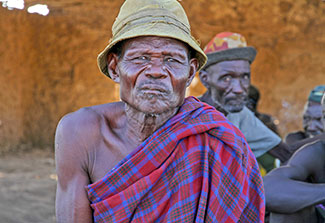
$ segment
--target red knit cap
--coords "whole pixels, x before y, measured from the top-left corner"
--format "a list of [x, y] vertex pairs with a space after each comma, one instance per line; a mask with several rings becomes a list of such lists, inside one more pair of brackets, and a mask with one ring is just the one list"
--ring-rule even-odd
[[228, 32], [223, 32], [218, 34], [205, 46], [204, 51], [206, 54], [211, 53], [222, 50], [230, 49], [231, 48], [246, 47], [247, 45], [245, 38], [245, 37], [240, 34], [236, 33]]
[[205, 67], [209, 66], [215, 63], [228, 60], [236, 60], [240, 59], [249, 61], [251, 64], [254, 60], [256, 55], [256, 49], [247, 45], [245, 37], [241, 34], [229, 32], [223, 32], [218, 34], [213, 38], [209, 42], [204, 48], [204, 52], [208, 55], [208, 61]]

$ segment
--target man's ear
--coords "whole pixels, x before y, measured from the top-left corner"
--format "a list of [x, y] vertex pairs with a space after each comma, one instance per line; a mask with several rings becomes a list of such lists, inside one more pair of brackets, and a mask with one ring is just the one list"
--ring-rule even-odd
[[117, 54], [113, 53], [109, 53], [107, 56], [107, 69], [109, 74], [111, 78], [114, 82], [119, 83], [120, 79], [118, 67], [118, 58]]
[[192, 58], [190, 61], [190, 64], [189, 77], [186, 83], [186, 87], [190, 86], [191, 83], [195, 76], [196, 72], [198, 68], [198, 60], [196, 58]]
[[199, 77], [202, 84], [208, 89], [209, 89], [208, 79], [208, 75], [209, 75], [207, 71], [203, 70], [202, 69], [199, 73]]

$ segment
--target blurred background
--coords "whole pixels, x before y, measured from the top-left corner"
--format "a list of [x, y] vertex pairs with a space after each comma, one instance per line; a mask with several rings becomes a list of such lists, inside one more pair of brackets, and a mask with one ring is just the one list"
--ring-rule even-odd
[[[53, 222], [55, 178], [53, 158], [53, 144], [56, 125], [63, 115], [83, 107], [119, 100], [119, 87], [98, 71], [96, 60], [97, 55], [106, 45], [111, 35], [111, 27], [123, 0], [24, 0], [0, 0], [0, 155], [0, 183], [8, 183], [8, 160], [31, 157], [23, 162], [29, 162], [33, 165], [40, 159], [46, 167], [38, 167], [30, 168], [30, 173], [37, 168], [48, 168], [43, 177], [49, 180], [43, 195], [49, 197], [46, 201], [49, 208], [45, 214], [46, 218], [41, 215], [30, 222]], [[283, 136], [290, 131], [301, 129], [303, 107], [310, 91], [316, 85], [325, 84], [325, 0], [271, 0], [267, 1], [257, 0], [181, 0], [190, 21], [193, 35], [200, 41], [202, 47], [217, 33], [224, 31], [238, 32], [244, 35], [249, 45], [253, 46], [259, 51], [252, 67], [252, 83], [259, 88], [261, 95], [259, 111], [270, 114], [277, 119], [279, 132]], [[206, 91], [196, 77], [187, 94], [197, 96]], [[39, 152], [28, 152], [29, 156], [23, 152], [36, 150]], [[0, 196], [0, 209], [3, 201]], [[42, 173], [37, 173], [42, 180]], [[22, 186], [19, 190], [27, 190]], [[14, 164], [11, 171], [15, 172]], [[16, 183], [13, 178], [11, 185]], [[29, 222], [26, 217], [23, 222]], [[17, 165], [22, 164], [18, 159]], [[9, 192], [1, 190], [3, 194]], [[22, 166], [24, 170], [29, 168]]]

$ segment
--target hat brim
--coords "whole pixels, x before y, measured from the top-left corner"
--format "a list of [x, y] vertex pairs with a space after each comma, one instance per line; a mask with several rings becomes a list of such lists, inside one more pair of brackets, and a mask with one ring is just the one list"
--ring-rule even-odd
[[204, 66], [207, 60], [207, 57], [195, 39], [190, 35], [181, 29], [174, 25], [162, 22], [157, 22], [153, 23], [149, 23], [138, 25], [140, 26], [133, 27], [125, 32], [114, 38], [110, 42], [102, 52], [98, 55], [97, 60], [98, 66], [101, 72], [110, 78], [107, 68], [107, 56], [110, 51], [114, 45], [121, 41], [137, 37], [144, 36], [155, 36], [173, 38], [181, 41], [189, 45], [195, 52], [194, 57], [198, 59], [199, 65], [198, 71]]
[[204, 67], [205, 68], [206, 68], [211, 65], [220, 62], [230, 60], [245, 60], [249, 61], [250, 65], [253, 62], [256, 56], [257, 52], [255, 48], [250, 46], [248, 47], [243, 47], [233, 48], [207, 54], [208, 60]]

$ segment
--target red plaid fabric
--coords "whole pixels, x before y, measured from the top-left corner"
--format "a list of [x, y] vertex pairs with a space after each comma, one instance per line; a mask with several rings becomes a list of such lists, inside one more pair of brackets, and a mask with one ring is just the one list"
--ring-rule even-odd
[[87, 187], [95, 222], [231, 222], [263, 222], [265, 209], [262, 180], [259, 171], [257, 163], [241, 132], [234, 126], [220, 113], [210, 106], [200, 102], [195, 97], [188, 97], [177, 114], [145, 141], [133, 152], [124, 159], [102, 179]]

